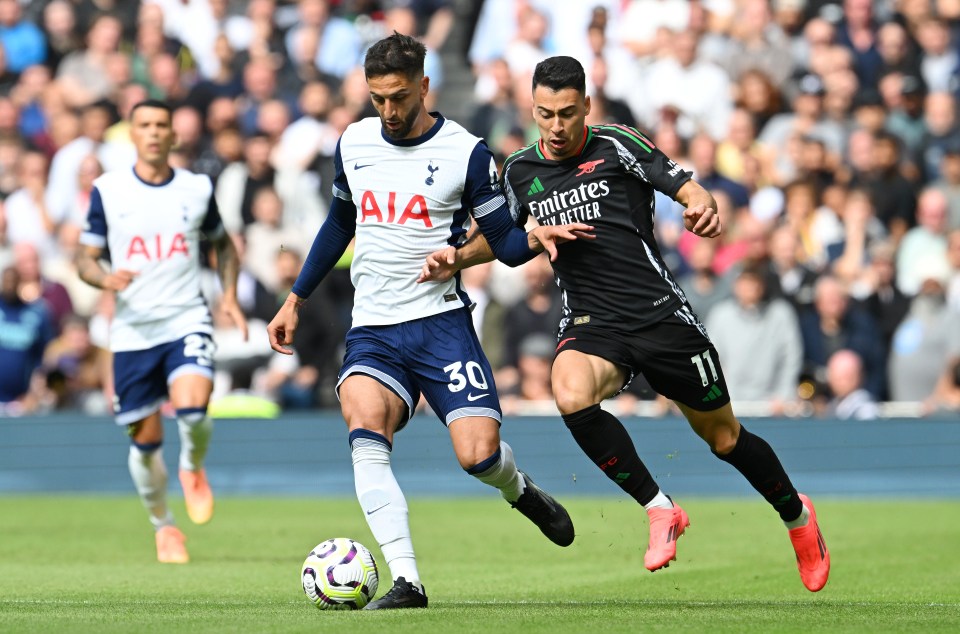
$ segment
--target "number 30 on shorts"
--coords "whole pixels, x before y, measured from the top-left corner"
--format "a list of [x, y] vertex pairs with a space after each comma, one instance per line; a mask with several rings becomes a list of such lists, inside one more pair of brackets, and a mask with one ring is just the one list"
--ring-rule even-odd
[[208, 337], [198, 334], [192, 334], [187, 336], [183, 339], [184, 345], [183, 356], [190, 357], [196, 358], [197, 365], [212, 367], [215, 348], [215, 343]]
[[443, 368], [443, 371], [447, 373], [450, 377], [450, 384], [447, 386], [450, 391], [455, 393], [464, 389], [468, 383], [477, 389], [482, 390], [488, 389], [488, 383], [484, 375], [482, 367], [474, 361], [468, 361], [465, 365], [460, 362], [455, 362]]

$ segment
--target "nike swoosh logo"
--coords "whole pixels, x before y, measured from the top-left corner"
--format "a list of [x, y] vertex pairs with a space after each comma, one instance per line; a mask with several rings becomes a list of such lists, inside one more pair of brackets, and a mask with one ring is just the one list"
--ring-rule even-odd
[[374, 165], [375, 164], [363, 164], [363, 165], [355, 163], [354, 168], [354, 170], [358, 170], [367, 167]]
[[388, 503], [384, 504], [366, 512], [367, 515], [371, 515], [377, 511], [389, 505], [389, 501]]
[[475, 401], [481, 398], [488, 396], [488, 394], [487, 393], [483, 393], [478, 395], [468, 394], [467, 397], [468, 401]]

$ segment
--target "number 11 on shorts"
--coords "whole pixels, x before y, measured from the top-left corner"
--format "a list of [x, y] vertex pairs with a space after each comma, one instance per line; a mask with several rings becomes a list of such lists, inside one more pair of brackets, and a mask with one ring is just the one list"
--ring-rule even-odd
[[714, 381], [718, 380], [718, 374], [709, 350], [707, 350], [698, 355], [691, 356], [691, 362], [696, 366], [701, 378], [703, 387], [709, 386], [709, 382], [704, 362], [706, 362]]

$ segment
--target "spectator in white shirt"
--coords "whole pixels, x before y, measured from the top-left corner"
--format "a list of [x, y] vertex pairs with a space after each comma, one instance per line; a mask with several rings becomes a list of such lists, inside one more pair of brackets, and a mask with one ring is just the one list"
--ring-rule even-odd
[[697, 53], [699, 35], [692, 31], [685, 31], [672, 35], [672, 55], [652, 63], [642, 75], [642, 80], [628, 97], [628, 102], [638, 119], [651, 129], [657, 129], [666, 111], [677, 117], [676, 128], [681, 137], [688, 139], [703, 130], [718, 141], [725, 137], [733, 105], [729, 77], [720, 67], [713, 63], [699, 59]]

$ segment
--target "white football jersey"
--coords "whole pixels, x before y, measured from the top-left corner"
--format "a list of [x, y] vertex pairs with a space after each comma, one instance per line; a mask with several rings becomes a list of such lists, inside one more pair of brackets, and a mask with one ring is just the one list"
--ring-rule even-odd
[[143, 182], [132, 169], [108, 172], [95, 180], [86, 227], [80, 239], [82, 244], [109, 249], [112, 270], [127, 269], [138, 273], [126, 289], [118, 293], [115, 314], [111, 324], [110, 347], [113, 351], [141, 350], [179, 339], [191, 333], [212, 333], [211, 313], [201, 294], [200, 277], [201, 267], [199, 253], [201, 233], [210, 238], [218, 238], [224, 231], [213, 193], [210, 177], [175, 168], [170, 181], [156, 185]]
[[435, 114], [439, 120], [427, 133], [414, 139], [396, 140], [384, 136], [379, 118], [371, 117], [350, 125], [342, 136], [335, 156], [336, 172], [333, 189], [335, 197], [353, 202], [356, 207], [356, 231], [351, 277], [356, 290], [353, 311], [353, 326], [386, 325], [417, 319], [470, 305], [470, 301], [457, 276], [448, 282], [416, 284], [416, 280], [427, 256], [436, 250], [463, 242], [471, 223], [470, 214], [480, 217], [505, 205], [492, 153], [481, 140], [454, 122]]

